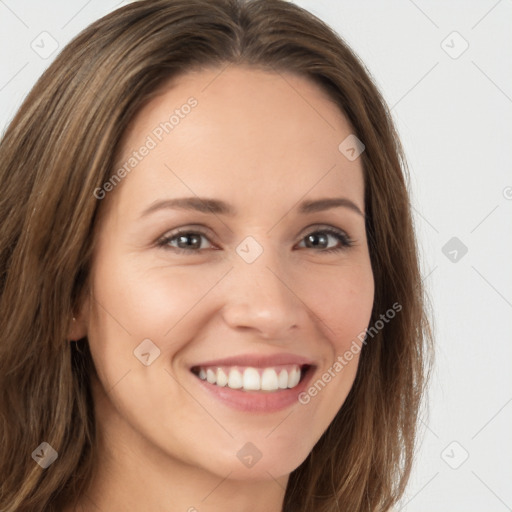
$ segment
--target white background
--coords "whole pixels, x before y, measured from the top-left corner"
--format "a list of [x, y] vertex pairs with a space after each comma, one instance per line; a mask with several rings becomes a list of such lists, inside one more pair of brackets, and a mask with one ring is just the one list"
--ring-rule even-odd
[[[512, 0], [450, 1], [400, 0], [389, 2], [342, 0], [296, 0], [297, 4], [309, 10], [330, 24], [362, 58], [391, 108], [405, 148], [411, 172], [411, 191], [422, 258], [423, 275], [432, 301], [438, 359], [430, 390], [430, 413], [423, 415], [422, 443], [407, 494], [399, 509], [408, 512], [497, 512], [512, 510], [512, 334]], [[119, 1], [81, 0], [66, 1], [0, 0], [0, 129], [2, 133], [33, 84], [66, 43], [88, 24], [119, 6]], [[51, 51], [53, 38], [60, 47], [44, 59], [30, 45]], [[443, 249], [454, 236], [456, 240]], [[463, 255], [462, 244], [468, 248]]]

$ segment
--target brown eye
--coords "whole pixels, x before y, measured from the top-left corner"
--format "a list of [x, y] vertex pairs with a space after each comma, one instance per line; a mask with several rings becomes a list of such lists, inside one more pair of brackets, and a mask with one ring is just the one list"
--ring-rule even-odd
[[[353, 245], [352, 240], [344, 232], [331, 228], [323, 228], [318, 230], [317, 230], [310, 233], [303, 238], [305, 242], [305, 247], [309, 249], [319, 249], [319, 252], [334, 252], [343, 250]], [[332, 240], [338, 241], [338, 245], [331, 246], [329, 245]]]
[[199, 251], [206, 248], [202, 246], [202, 240], [204, 239], [208, 240], [206, 234], [195, 231], [181, 231], [176, 233], [166, 236], [158, 242], [158, 246], [166, 248], [170, 248], [182, 253], [186, 253], [201, 252]]

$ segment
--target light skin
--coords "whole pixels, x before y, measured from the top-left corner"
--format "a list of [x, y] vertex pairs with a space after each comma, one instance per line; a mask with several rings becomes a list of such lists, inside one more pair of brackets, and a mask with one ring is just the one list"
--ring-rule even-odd
[[[356, 376], [359, 354], [306, 405], [297, 403], [276, 412], [260, 413], [237, 411], [204, 391], [202, 382], [190, 370], [190, 366], [204, 361], [245, 354], [293, 353], [314, 361], [314, 383], [368, 326], [374, 298], [374, 285], [365, 230], [362, 159], [348, 160], [337, 147], [353, 131], [345, 117], [321, 89], [303, 77], [232, 66], [222, 71], [214, 69], [186, 73], [142, 109], [124, 137], [122, 161], [143, 144], [155, 128], [193, 95], [199, 104], [104, 198], [90, 278], [90, 291], [70, 332], [70, 340], [87, 336], [99, 378], [92, 381], [98, 437], [99, 462], [90, 488], [75, 510], [119, 510], [276, 512], [281, 510], [289, 474], [302, 463], [342, 406]], [[141, 214], [158, 200], [193, 196], [224, 200], [237, 212], [233, 215], [166, 208], [145, 215]], [[358, 208], [343, 206], [307, 213], [298, 213], [301, 201], [343, 197]], [[144, 339], [150, 339], [161, 353], [149, 366], [142, 364], [133, 353]], [[173, 235], [178, 227], [191, 234], [202, 232], [199, 247], [180, 254], [174, 249], [187, 246]], [[264, 251], [250, 264], [235, 249], [248, 237], [252, 237]], [[251, 468], [244, 465], [236, 454], [249, 441], [263, 454]], [[323, 228], [339, 229], [353, 241], [350, 248]], [[308, 245], [308, 235], [316, 233], [319, 245]], [[166, 235], [172, 236], [164, 245], [157, 244]], [[324, 252], [332, 247], [342, 247], [338, 252]]]

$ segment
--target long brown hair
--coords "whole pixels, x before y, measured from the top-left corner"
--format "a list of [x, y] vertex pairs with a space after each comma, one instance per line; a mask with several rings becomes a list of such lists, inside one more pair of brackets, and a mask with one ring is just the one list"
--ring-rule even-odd
[[[75, 344], [67, 339], [70, 320], [87, 290], [99, 203], [93, 192], [111, 177], [122, 137], [139, 109], [163, 83], [187, 70], [240, 64], [280, 73], [294, 73], [311, 79], [327, 92], [347, 118], [366, 150], [361, 155], [364, 170], [366, 227], [376, 290], [371, 325], [396, 302], [402, 309], [362, 349], [356, 380], [342, 408], [304, 462], [290, 476], [282, 511], [289, 512], [379, 511], [389, 509], [402, 495], [412, 467], [419, 409], [431, 365], [432, 337], [421, 279], [409, 197], [406, 162], [388, 110], [365, 68], [340, 37], [322, 21], [292, 3], [282, 0], [141, 0], [116, 11], [90, 25], [66, 47], [37, 82], [5, 132], [0, 148], [0, 507], [4, 512], [57, 510], [56, 503], [79, 496], [87, 487], [96, 458], [94, 418], [88, 378], [94, 370], [85, 337]], [[41, 442], [47, 442], [58, 451], [58, 461], [44, 471], [30, 455]]]

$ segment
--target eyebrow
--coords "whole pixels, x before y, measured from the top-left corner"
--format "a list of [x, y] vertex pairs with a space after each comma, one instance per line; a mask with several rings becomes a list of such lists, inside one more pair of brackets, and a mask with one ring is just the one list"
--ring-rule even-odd
[[[216, 199], [195, 197], [185, 197], [181, 198], [165, 199], [156, 201], [143, 211], [141, 218], [153, 213], [165, 209], [176, 209], [197, 211], [203, 213], [210, 213], [222, 215], [235, 216], [237, 212], [230, 204], [224, 201]], [[323, 211], [334, 208], [342, 207], [347, 208], [355, 212], [364, 217], [364, 215], [360, 208], [350, 199], [341, 197], [334, 198], [325, 198], [314, 200], [309, 200], [303, 201], [299, 206], [297, 211], [301, 214], [308, 214]]]

